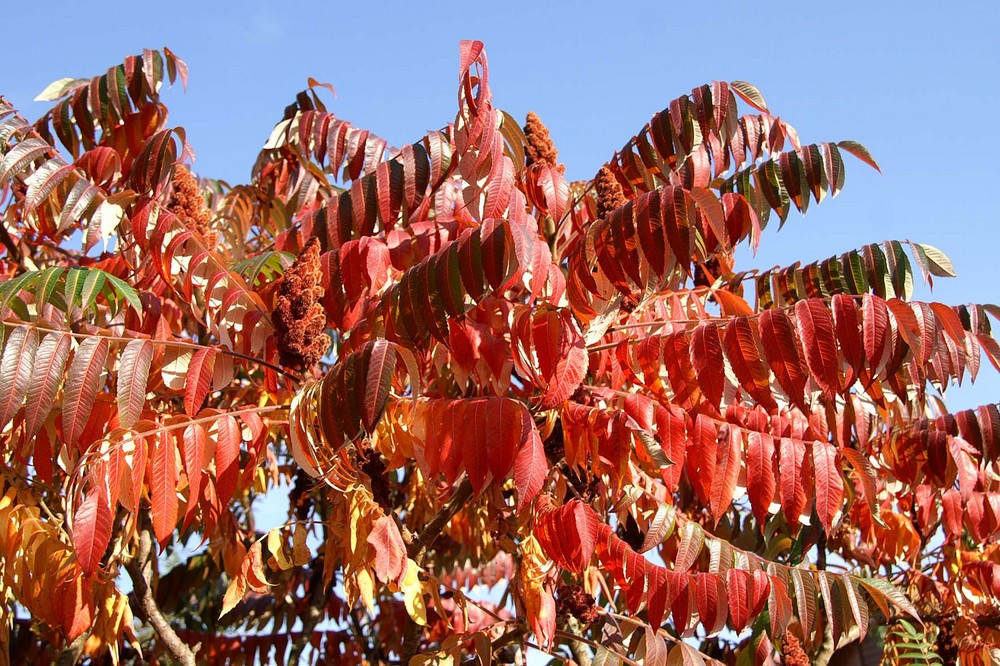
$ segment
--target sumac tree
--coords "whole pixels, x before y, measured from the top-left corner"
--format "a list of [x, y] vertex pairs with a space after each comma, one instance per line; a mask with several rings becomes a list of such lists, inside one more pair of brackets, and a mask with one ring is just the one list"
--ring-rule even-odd
[[[848, 155], [879, 168], [858, 142], [804, 144], [751, 84], [713, 82], [668, 103], [587, 182], [568, 182], [546, 127], [531, 113], [524, 128], [494, 104], [482, 43], [462, 42], [455, 121], [400, 148], [329, 113], [315, 81], [289, 105], [261, 151], [246, 185], [194, 177], [184, 130], [169, 127], [161, 92], [188, 71], [168, 49], [133, 56], [94, 79], [59, 81], [42, 94], [54, 107], [32, 124], [0, 98], [0, 332], [0, 585], [3, 595], [0, 647], [24, 661], [173, 659], [182, 663], [244, 661], [416, 664], [523, 661], [529, 647], [580, 663], [826, 663], [837, 650], [874, 642], [895, 662], [985, 663], [998, 642], [1000, 586], [1000, 412], [995, 404], [949, 414], [943, 392], [1000, 360], [988, 306], [913, 301], [914, 265], [926, 280], [954, 275], [949, 259], [933, 246], [889, 241], [782, 268], [743, 271], [734, 265], [737, 246], [758, 247], [764, 228], [840, 192]], [[255, 501], [288, 493], [287, 522], [263, 525]]]

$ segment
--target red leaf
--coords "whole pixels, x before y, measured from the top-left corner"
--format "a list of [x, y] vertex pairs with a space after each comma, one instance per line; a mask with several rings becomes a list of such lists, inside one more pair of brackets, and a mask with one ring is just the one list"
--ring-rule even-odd
[[885, 529], [886, 525], [881, 517], [876, 485], [876, 474], [871, 464], [864, 454], [854, 449], [843, 447], [840, 452], [855, 470], [861, 483], [862, 494], [874, 521]]
[[783, 310], [772, 309], [762, 312], [758, 321], [760, 335], [770, 368], [774, 372], [776, 380], [795, 405], [805, 412], [804, 392], [806, 381], [791, 321]]
[[87, 576], [92, 575], [98, 568], [110, 541], [112, 529], [112, 514], [104, 490], [95, 486], [88, 494], [77, 510], [73, 518], [73, 541], [80, 567]]
[[[522, 418], [522, 427], [521, 444], [514, 462], [514, 484], [518, 491], [517, 509], [521, 510], [536, 497], [542, 488], [548, 472], [548, 463], [546, 459], [542, 442], [533, 421], [529, 418]], [[524, 428], [530, 429], [527, 433], [522, 432]]]
[[87, 629], [92, 627], [94, 614], [93, 603], [93, 595], [90, 581], [81, 576], [74, 576], [64, 583], [59, 590], [53, 596], [53, 605], [61, 607], [63, 619], [62, 628], [66, 635], [67, 640], [71, 641], [83, 634]]
[[742, 462], [742, 438], [739, 429], [724, 423], [719, 429], [717, 437], [717, 444], [715, 473], [711, 490], [711, 507], [714, 520], [716, 524], [730, 507], [737, 483]]
[[396, 363], [395, 347], [391, 343], [380, 339], [368, 343], [365, 348], [366, 364], [365, 390], [362, 414], [363, 423], [367, 432], [372, 433], [380, 420], [386, 406]]
[[187, 507], [185, 513], [182, 529], [186, 529], [195, 515], [195, 511], [201, 495], [201, 487], [205, 454], [208, 444], [208, 436], [202, 424], [193, 424], [186, 427], [183, 434], [184, 446], [182, 450], [182, 458], [187, 477], [189, 486]]
[[[768, 608], [771, 624], [771, 634], [777, 636], [782, 634], [792, 618], [792, 603], [788, 593], [787, 578], [780, 578], [774, 575], [770, 575], [770, 592], [768, 596]], [[768, 569], [769, 573], [775, 572], [771, 564]]]
[[198, 350], [192, 355], [185, 380], [184, 408], [187, 415], [193, 417], [199, 412], [211, 388], [214, 375], [214, 369], [217, 350], [213, 347], [209, 347]]
[[821, 299], [808, 299], [795, 303], [796, 320], [799, 336], [804, 348], [806, 361], [812, 377], [823, 391], [832, 396], [840, 392], [839, 365], [838, 352], [835, 338], [833, 317]]
[[75, 444], [85, 428], [101, 384], [102, 375], [109, 351], [109, 342], [107, 338], [93, 337], [84, 340], [77, 349], [70, 366], [63, 395], [62, 432], [64, 442], [69, 445]]
[[588, 368], [588, 356], [582, 335], [571, 313], [567, 309], [555, 310], [546, 309], [537, 313], [533, 319], [532, 338], [539, 363], [539, 370], [546, 383], [545, 391], [540, 402], [540, 409], [548, 409], [558, 406], [572, 395], [583, 380]]
[[923, 358], [923, 343], [920, 326], [916, 316], [907, 303], [897, 298], [891, 298], [885, 302], [896, 321], [899, 333], [903, 339], [911, 349], [913, 358], [921, 362]]
[[38, 345], [38, 336], [35, 328], [18, 326], [12, 331], [6, 343], [0, 363], [0, 431], [4, 428], [20, 408], [26, 394], [32, 374], [32, 367]]
[[781, 438], [779, 444], [779, 493], [783, 512], [786, 520], [794, 532], [798, 530], [799, 519], [806, 506], [806, 494], [804, 478], [804, 469], [805, 443], [787, 438]]
[[29, 438], [38, 433], [53, 406], [56, 394], [61, 383], [70, 351], [72, 338], [66, 334], [50, 334], [43, 339], [37, 350], [25, 402], [25, 435]]
[[690, 440], [685, 463], [688, 478], [697, 495], [700, 502], [706, 506], [710, 503], [711, 492], [715, 482], [715, 478], [717, 459], [717, 441], [718, 431], [713, 420], [703, 415], [698, 414], [695, 419], [694, 426], [690, 433]]
[[733, 370], [743, 389], [759, 404], [769, 411], [775, 411], [777, 407], [770, 390], [770, 373], [768, 367], [761, 357], [759, 347], [759, 340], [756, 328], [747, 317], [739, 317], [730, 321], [725, 330], [726, 353], [731, 363]]
[[719, 576], [708, 573], [697, 573], [696, 578], [696, 600], [700, 621], [705, 627], [708, 634], [712, 635], [720, 631], [724, 628], [727, 616], [726, 601], [727, 592]]
[[151, 487], [150, 486], [151, 503], [154, 532], [161, 547], [165, 547], [176, 526], [178, 510], [177, 489], [176, 450], [173, 440], [164, 434], [155, 441], [150, 467]]
[[137, 339], [129, 341], [121, 353], [119, 361], [119, 368], [117, 382], [117, 399], [120, 425], [124, 428], [131, 428], [140, 417], [146, 401], [146, 387], [154, 349], [153, 344], [150, 340]]
[[833, 534], [833, 527], [840, 519], [841, 509], [844, 499], [844, 486], [838, 462], [837, 447], [830, 443], [816, 440], [812, 444], [812, 452], [816, 494], [815, 503], [818, 516], [828, 535]]
[[682, 330], [669, 335], [657, 336], [640, 341], [637, 347], [638, 357], [647, 385], [661, 392], [657, 387], [661, 384], [659, 370], [662, 363], [674, 393], [672, 402], [686, 410], [691, 410], [703, 400], [702, 393], [691, 362], [690, 348], [692, 343], [691, 336]]
[[542, 511], [539, 516], [539, 529], [536, 535], [545, 552], [561, 567], [577, 573], [582, 572], [589, 564], [596, 548], [599, 523], [597, 515], [591, 508], [579, 500], [573, 500], [563, 506]]
[[477, 495], [482, 491], [489, 473], [489, 448], [500, 443], [493, 441], [487, 441], [500, 434], [489, 433], [487, 426], [487, 416], [489, 409], [486, 400], [476, 399], [456, 404], [453, 408], [454, 412], [453, 426], [458, 429], [455, 433], [457, 441], [462, 434], [478, 431], [484, 436], [484, 440], [467, 442], [466, 446], [461, 446], [461, 453], [470, 482]]
[[499, 481], [507, 477], [514, 463], [515, 455], [519, 448], [519, 444], [525, 439], [524, 422], [527, 418], [521, 405], [512, 401], [504, 401], [487, 406], [486, 423], [487, 432], [493, 435], [502, 444], [495, 446], [490, 446], [486, 448], [489, 470], [494, 480]]
[[375, 556], [373, 560], [373, 567], [379, 579], [384, 583], [391, 583], [400, 584], [405, 573], [408, 562], [405, 544], [394, 521], [388, 516], [382, 515], [376, 521], [367, 538], [367, 542], [375, 551]]
[[748, 436], [747, 471], [747, 489], [753, 511], [761, 530], [764, 530], [767, 521], [770, 505], [774, 499], [775, 487], [774, 464], [774, 443], [770, 434], [756, 432], [750, 432]]
[[217, 437], [215, 449], [216, 487], [219, 503], [224, 506], [229, 502], [235, 492], [239, 469], [238, 463], [242, 434], [239, 424], [233, 416], [226, 414], [216, 420]]
[[690, 348], [691, 363], [694, 368], [703, 393], [711, 405], [718, 409], [723, 395], [725, 383], [725, 367], [719, 330], [714, 324], [707, 324], [696, 327], [692, 333]]
[[953, 541], [961, 537], [963, 532], [962, 521], [963, 513], [961, 499], [958, 489], [950, 488], [942, 494], [942, 523], [945, 534], [949, 542]]
[[666, 580], [666, 572], [663, 567], [652, 566], [647, 569], [646, 578], [647, 602], [647, 615], [650, 626], [658, 629], [661, 626], [665, 610], [669, 606], [667, 602], [668, 584]]
[[737, 569], [730, 569], [726, 572], [727, 582], [727, 601], [733, 628], [737, 633], [741, 632], [747, 625], [750, 619], [750, 587], [752, 579], [749, 571]]
[[862, 302], [863, 322], [863, 335], [865, 360], [873, 377], [877, 374], [884, 354], [886, 350], [887, 338], [887, 332], [889, 328], [888, 309], [884, 300], [872, 294], [865, 294]]
[[853, 298], [844, 294], [838, 294], [833, 297], [832, 306], [837, 338], [845, 361], [852, 372], [848, 374], [844, 381], [843, 390], [846, 391], [860, 375], [864, 365], [864, 356], [862, 339], [857, 308]]

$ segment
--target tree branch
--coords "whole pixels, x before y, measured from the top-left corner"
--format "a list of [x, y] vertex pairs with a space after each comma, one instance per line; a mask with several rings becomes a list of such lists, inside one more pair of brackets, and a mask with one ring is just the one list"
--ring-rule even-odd
[[183, 666], [196, 666], [195, 653], [180, 638], [158, 609], [151, 586], [153, 574], [153, 537], [149, 519], [145, 513], [140, 513], [139, 543], [135, 558], [128, 562], [125, 567], [132, 581], [135, 597], [139, 604], [140, 615], [154, 630], [172, 657]]
[[[407, 547], [408, 556], [421, 567], [428, 550], [440, 535], [447, 524], [472, 496], [472, 487], [467, 475], [453, 495], [431, 520], [426, 524], [421, 532]], [[417, 652], [422, 627], [410, 618], [404, 636], [401, 658], [402, 664], [406, 665]]]
[[307, 610], [305, 616], [301, 618], [302, 622], [302, 630], [298, 638], [294, 640], [287, 662], [289, 666], [298, 666], [302, 654], [306, 646], [310, 644], [312, 635], [316, 627], [324, 616], [325, 588], [323, 584], [323, 571], [321, 562], [318, 558], [313, 561], [314, 568], [309, 580], [310, 587]]

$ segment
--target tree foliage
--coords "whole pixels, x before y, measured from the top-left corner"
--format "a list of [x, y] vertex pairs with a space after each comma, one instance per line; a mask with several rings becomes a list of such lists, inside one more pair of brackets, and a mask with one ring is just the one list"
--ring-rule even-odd
[[[332, 663], [517, 663], [529, 647], [580, 663], [820, 663], [859, 640], [881, 642], [892, 663], [987, 663], [997, 646], [1000, 593], [1000, 411], [995, 404], [949, 414], [944, 391], [1000, 361], [991, 327], [997, 306], [914, 301], [915, 265], [926, 282], [956, 274], [946, 255], [929, 245], [891, 240], [789, 267], [737, 271], [737, 247], [757, 248], [767, 224], [835, 196], [844, 184], [846, 155], [879, 168], [863, 145], [850, 141], [804, 144], [751, 84], [712, 82], [672, 101], [586, 181], [570, 182], [542, 119], [530, 113], [524, 128], [494, 104], [483, 44], [462, 42], [455, 121], [400, 148], [328, 112], [316, 81], [295, 98], [260, 151], [247, 185], [194, 177], [185, 132], [167, 125], [166, 86], [187, 79], [187, 66], [170, 50], [146, 51], [91, 79], [57, 81], [42, 92], [53, 108], [32, 124], [0, 97], [0, 333], [0, 588], [4, 593], [0, 646], [29, 660], [173, 658], [181, 663], [319, 658]], [[287, 522], [263, 525], [255, 501], [289, 495]]]

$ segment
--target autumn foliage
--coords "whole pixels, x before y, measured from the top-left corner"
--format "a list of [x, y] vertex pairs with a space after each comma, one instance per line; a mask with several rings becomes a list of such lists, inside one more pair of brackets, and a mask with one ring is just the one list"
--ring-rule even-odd
[[[30, 663], [70, 660], [382, 664], [523, 663], [534, 650], [578, 663], [823, 664], [864, 646], [894, 663], [989, 663], [1000, 646], [1000, 411], [995, 404], [949, 413], [945, 390], [1000, 365], [1000, 349], [991, 331], [997, 306], [914, 301], [914, 280], [954, 276], [948, 257], [931, 245], [890, 240], [783, 267], [737, 270], [764, 238], [764, 227], [836, 195], [844, 184], [846, 155], [878, 169], [865, 147], [853, 142], [806, 144], [747, 82], [712, 82], [670, 102], [586, 181], [568, 182], [551, 133], [533, 112], [523, 125], [495, 105], [482, 43], [461, 43], [455, 120], [400, 148], [331, 114], [312, 78], [271, 132], [245, 185], [196, 176], [184, 130], [168, 126], [165, 84], [187, 80], [186, 64], [167, 49], [131, 56], [94, 79], [58, 80], [42, 93], [52, 110], [30, 123], [0, 97], [0, 525], [1, 655]], [[260, 512], [261, 503], [285, 507], [285, 520]]]

